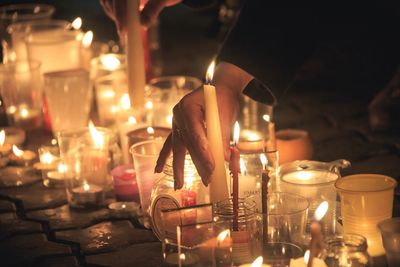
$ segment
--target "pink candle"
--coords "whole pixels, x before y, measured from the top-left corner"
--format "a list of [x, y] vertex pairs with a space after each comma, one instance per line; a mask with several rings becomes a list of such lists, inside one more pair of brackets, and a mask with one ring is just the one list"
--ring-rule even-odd
[[181, 194], [182, 206], [183, 207], [187, 207], [196, 205], [196, 200], [197, 196], [196, 192], [193, 191], [189, 189], [184, 189]]
[[138, 188], [136, 180], [136, 173], [132, 165], [123, 165], [115, 167], [111, 172], [113, 179], [114, 190], [117, 201], [132, 201], [140, 203], [140, 200]]

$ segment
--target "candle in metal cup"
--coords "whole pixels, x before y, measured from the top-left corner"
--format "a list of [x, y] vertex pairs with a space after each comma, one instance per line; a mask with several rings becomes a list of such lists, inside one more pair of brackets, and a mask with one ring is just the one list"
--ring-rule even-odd
[[36, 153], [30, 150], [20, 150], [17, 146], [13, 145], [12, 149], [13, 153], [10, 156], [10, 160], [15, 164], [19, 166], [28, 166], [32, 165], [32, 162], [36, 159], [37, 155]]
[[72, 189], [72, 201], [78, 205], [87, 206], [96, 206], [101, 205], [104, 201], [104, 193], [103, 189], [99, 186], [92, 184], [87, 184], [87, 183], [80, 186]]

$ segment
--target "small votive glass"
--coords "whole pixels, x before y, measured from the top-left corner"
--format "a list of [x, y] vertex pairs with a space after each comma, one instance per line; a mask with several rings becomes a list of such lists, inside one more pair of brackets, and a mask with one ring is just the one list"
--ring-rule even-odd
[[3, 98], [5, 106], [7, 107], [6, 112], [10, 124], [26, 129], [31, 129], [40, 127], [42, 122], [41, 103], [42, 91], [42, 87], [40, 69], [41, 65], [39, 61], [29, 60], [31, 61], [21, 60], [22, 61], [12, 62], [4, 64], [0, 64], [0, 92]]
[[138, 186], [141, 206], [144, 212], [149, 213], [150, 199], [152, 190], [155, 182], [163, 176], [163, 174], [154, 172], [159, 153], [162, 148], [164, 143], [164, 139], [155, 139], [148, 141], [140, 142], [134, 145], [130, 148], [130, 152], [132, 155], [135, 168], [136, 172], [136, 179]]
[[60, 155], [58, 146], [41, 146], [38, 150], [39, 158], [40, 162], [34, 164], [34, 168], [39, 171], [40, 171], [42, 175], [43, 183], [46, 187], [64, 187], [64, 180], [63, 174], [59, 169], [59, 161]]
[[[264, 262], [266, 266], [277, 267], [286, 267], [307, 266], [304, 261], [303, 257], [304, 253], [300, 246], [295, 245], [297, 244], [282, 242], [269, 242], [264, 245], [263, 250], [263, 254]], [[302, 263], [296, 265], [294, 262], [296, 259]]]
[[343, 229], [344, 233], [351, 233], [363, 235], [367, 238], [368, 248], [368, 252], [372, 257], [376, 257], [385, 254], [380, 234], [377, 228], [378, 223], [384, 220], [392, 217], [394, 190], [397, 185], [396, 180], [388, 176], [376, 174], [358, 174], [344, 177], [336, 181], [335, 186], [341, 200], [341, 212], [343, 223]]
[[260, 218], [257, 214], [256, 209], [256, 203], [253, 201], [245, 201], [245, 199], [239, 199], [237, 218], [236, 222], [233, 207], [233, 200], [230, 198], [215, 204], [214, 211], [214, 219], [228, 223], [232, 238], [232, 262], [237, 265], [252, 262], [255, 258], [259, 256], [261, 252], [262, 236], [259, 225], [260, 223]]
[[167, 266], [231, 266], [232, 240], [229, 225], [226, 221], [214, 220], [213, 217], [212, 204], [204, 204], [202, 205], [180, 208], [162, 210], [160, 217], [163, 223], [162, 241], [164, 265]]
[[387, 262], [389, 267], [393, 267], [400, 266], [400, 218], [396, 217], [398, 218], [393, 218], [385, 220], [379, 223], [378, 227], [381, 233], [383, 244], [384, 250], [385, 248]]
[[69, 206], [76, 208], [94, 208], [104, 206], [105, 202], [105, 191], [108, 185], [107, 181], [109, 168], [109, 140], [111, 135], [111, 131], [104, 128], [95, 127], [91, 128], [85, 128], [78, 130], [63, 131], [58, 133], [58, 142], [60, 150], [61, 163], [64, 164], [64, 176]]
[[44, 89], [50, 115], [53, 134], [56, 135], [58, 131], [71, 130], [75, 130], [87, 126], [90, 107], [91, 92], [90, 88], [89, 73], [81, 68], [74, 70], [55, 72], [45, 74], [44, 79]]
[[96, 80], [99, 78], [112, 74], [117, 77], [126, 79], [126, 58], [125, 54], [108, 53], [104, 53], [96, 57], [91, 60], [90, 76], [92, 80]]

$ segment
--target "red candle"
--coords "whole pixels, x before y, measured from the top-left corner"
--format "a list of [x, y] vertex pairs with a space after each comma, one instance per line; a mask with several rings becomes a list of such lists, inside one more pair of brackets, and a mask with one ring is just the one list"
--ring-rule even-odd
[[240, 130], [238, 122], [235, 123], [234, 132], [234, 144], [232, 148], [231, 146], [231, 153], [229, 165], [229, 168], [231, 172], [232, 178], [232, 182], [233, 204], [233, 211], [234, 215], [233, 222], [233, 229], [234, 231], [238, 231], [238, 208], [239, 210], [238, 203], [239, 185], [238, 178], [238, 174], [240, 170], [239, 164], [240, 160], [240, 154], [237, 145], [239, 137]]
[[138, 188], [136, 180], [136, 173], [132, 165], [122, 165], [113, 169], [111, 172], [113, 179], [114, 190], [117, 201], [132, 201], [140, 203], [140, 200]]
[[193, 191], [189, 189], [183, 189], [182, 193], [181, 194], [182, 207], [187, 207], [196, 205], [196, 200], [197, 196], [196, 192]]

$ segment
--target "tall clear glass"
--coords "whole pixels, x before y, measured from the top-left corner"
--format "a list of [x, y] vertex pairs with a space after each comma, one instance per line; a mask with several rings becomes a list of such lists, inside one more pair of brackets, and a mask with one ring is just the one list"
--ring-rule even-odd
[[24, 61], [11, 62], [0, 65], [0, 92], [4, 100], [8, 117], [9, 123], [26, 129], [30, 129], [40, 127], [42, 120], [42, 115], [41, 111], [42, 103], [41, 99], [42, 95], [42, 86], [40, 72], [40, 62], [31, 60], [31, 61], [22, 60]]
[[55, 134], [59, 131], [77, 129], [87, 126], [90, 107], [91, 92], [90, 88], [89, 73], [81, 68], [74, 70], [55, 72], [45, 74], [44, 79], [44, 91], [50, 113], [53, 134]]

